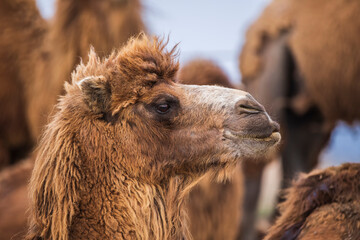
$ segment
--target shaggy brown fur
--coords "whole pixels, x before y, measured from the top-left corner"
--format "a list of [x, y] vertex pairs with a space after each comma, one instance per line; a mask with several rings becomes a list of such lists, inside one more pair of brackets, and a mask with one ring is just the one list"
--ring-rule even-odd
[[322, 170], [316, 170], [307, 175], [302, 175], [299, 180], [295, 181], [292, 187], [287, 190], [285, 195], [286, 201], [280, 204], [280, 216], [265, 238], [267, 240], [290, 239], [317, 239], [321, 240], [334, 239], [360, 239], [360, 164], [344, 164], [338, 167], [332, 167]]
[[6, 240], [13, 239], [11, 240], [23, 239], [27, 231], [27, 218], [28, 216], [27, 211], [29, 207], [29, 203], [27, 187], [33, 167], [33, 161], [27, 159], [3, 170], [0, 174], [0, 240]]
[[58, 105], [58, 111], [47, 128], [38, 149], [38, 154], [30, 184], [32, 200], [31, 226], [28, 238], [33, 239], [165, 239], [189, 238], [183, 216], [182, 203], [185, 196], [197, 179], [211, 169], [216, 173], [227, 172], [235, 166], [241, 157], [250, 157], [264, 154], [279, 141], [278, 125], [268, 119], [262, 107], [245, 92], [218, 87], [191, 86], [174, 83], [174, 78], [179, 65], [174, 59], [174, 49], [168, 52], [161, 40], [144, 38], [130, 41], [121, 51], [113, 53], [110, 57], [102, 61], [92, 51], [87, 65], [80, 65], [73, 75], [73, 83], [65, 86], [67, 92]]
[[26, 97], [24, 93], [26, 87], [29, 85], [33, 75], [29, 70], [26, 62], [29, 61], [32, 49], [36, 49], [41, 45], [41, 41], [46, 31], [46, 23], [41, 17], [33, 0], [2, 0], [0, 3], [0, 29], [1, 33], [0, 42], [0, 80], [1, 84], [0, 91], [0, 167], [1, 168], [15, 162], [25, 156], [31, 148], [32, 142], [26, 120], [25, 122]]
[[[242, 209], [242, 192], [243, 186], [241, 169], [237, 168], [235, 172], [234, 176], [231, 180], [224, 183], [215, 182], [210, 176], [206, 176], [190, 193], [188, 204], [188, 210], [190, 231], [194, 239], [199, 240], [204, 239], [235, 239], [238, 228]], [[221, 68], [209, 60], [197, 59], [191, 61], [181, 68], [178, 75], [179, 82], [185, 84], [210, 85], [217, 85], [227, 87], [233, 87], [228, 78]]]
[[[129, 37], [139, 34], [145, 28], [141, 18], [141, 6], [139, 0], [108, 0], [104, 1], [90, 0], [83, 0], [79, 1], [69, 0], [57, 0], [57, 10], [53, 20], [45, 43], [43, 47], [45, 58], [40, 59], [41, 63], [36, 73], [36, 79], [30, 89], [29, 106], [27, 110], [27, 116], [29, 120], [33, 137], [37, 140], [42, 128], [47, 121], [48, 116], [56, 102], [58, 96], [64, 92], [63, 87], [64, 81], [70, 81], [71, 77], [71, 73], [80, 60], [87, 61], [87, 54], [91, 45], [95, 48], [100, 57], [110, 54], [111, 50], [120, 46], [126, 42]], [[39, 62], [38, 56], [35, 56], [35, 62]]]

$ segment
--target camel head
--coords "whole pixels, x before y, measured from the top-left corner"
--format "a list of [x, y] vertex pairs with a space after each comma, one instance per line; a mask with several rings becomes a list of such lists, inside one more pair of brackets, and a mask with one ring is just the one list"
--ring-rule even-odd
[[[199, 86], [178, 84], [175, 78], [178, 68], [178, 62], [174, 59], [175, 49], [167, 52], [165, 42], [143, 36], [141, 39], [132, 40], [121, 50], [102, 61], [91, 51], [87, 65], [80, 65], [73, 75], [73, 84], [66, 85], [67, 93], [63, 100], [64, 108], [62, 113], [67, 115], [72, 124], [76, 124], [78, 142], [88, 159], [106, 158], [132, 176], [143, 178], [153, 181], [177, 175], [202, 174], [211, 169], [220, 170], [234, 165], [243, 157], [261, 157], [280, 141], [279, 125], [272, 121], [262, 106], [247, 92], [215, 86]], [[100, 157], [99, 152], [105, 154]]]

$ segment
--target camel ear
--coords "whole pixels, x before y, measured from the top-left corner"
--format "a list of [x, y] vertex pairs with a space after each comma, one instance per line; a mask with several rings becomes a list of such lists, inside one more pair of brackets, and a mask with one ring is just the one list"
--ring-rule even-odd
[[110, 85], [104, 76], [91, 76], [83, 79], [78, 82], [77, 83], [83, 94], [84, 100], [90, 109], [96, 113], [104, 113], [108, 111], [110, 106], [111, 92]]

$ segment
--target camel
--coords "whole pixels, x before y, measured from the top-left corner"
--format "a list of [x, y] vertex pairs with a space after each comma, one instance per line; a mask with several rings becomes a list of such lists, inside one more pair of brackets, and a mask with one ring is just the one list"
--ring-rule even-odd
[[[283, 179], [283, 188], [288, 187], [297, 172], [308, 172], [317, 165], [320, 152], [326, 145], [337, 120], [343, 120], [350, 124], [360, 117], [360, 109], [354, 110], [352, 106], [360, 101], [360, 83], [358, 79], [360, 72], [360, 51], [358, 47], [358, 30], [360, 26], [358, 15], [360, 5], [359, 1], [312, 1], [276, 0], [271, 2], [261, 15], [248, 30], [245, 44], [240, 55], [240, 69], [246, 89], [265, 106], [271, 116], [281, 123], [284, 142], [281, 151]], [[260, 166], [252, 184], [259, 186], [263, 166]]]
[[61, 97], [51, 121], [48, 125], [38, 147], [38, 153], [30, 183], [31, 203], [31, 222], [27, 239], [187, 239], [191, 238], [187, 227], [183, 204], [188, 192], [205, 173], [211, 172], [218, 178], [224, 177], [233, 170], [241, 158], [261, 156], [272, 150], [280, 140], [279, 125], [270, 119], [262, 106], [247, 92], [215, 86], [200, 86], [179, 84], [174, 80], [179, 65], [175, 58], [177, 54], [176, 47], [166, 51], [166, 42], [154, 37], [141, 36], [131, 40], [120, 50], [113, 52], [108, 58], [100, 60], [92, 49], [87, 64], [80, 64], [72, 75], [72, 83], [65, 83], [66, 94]]
[[280, 216], [270, 230], [264, 240], [287, 239], [317, 239], [321, 240], [332, 239], [336, 240], [347, 239], [360, 239], [360, 181], [360, 164], [352, 163], [347, 163], [337, 167], [332, 167], [321, 170], [315, 170], [308, 174], [302, 174], [285, 193], [285, 201], [280, 204]]
[[[203, 178], [190, 192], [189, 199], [187, 204], [190, 230], [192, 237], [197, 240], [206, 239], [235, 239], [240, 223], [242, 208], [241, 210], [243, 195], [243, 180], [240, 165], [234, 172], [231, 181], [221, 182], [217, 182], [208, 175]], [[219, 66], [212, 61], [203, 59], [196, 59], [189, 62], [180, 69], [177, 77], [179, 82], [183, 84], [211, 85], [215, 85], [234, 88], [227, 76]]]

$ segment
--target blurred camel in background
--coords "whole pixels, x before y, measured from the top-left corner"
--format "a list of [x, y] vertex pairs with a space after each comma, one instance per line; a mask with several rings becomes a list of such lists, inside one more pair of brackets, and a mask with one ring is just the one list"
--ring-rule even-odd
[[39, 67], [38, 63], [33, 62], [33, 57], [41, 47], [48, 30], [48, 23], [41, 17], [34, 0], [2, 0], [0, 3], [0, 29], [2, 33], [0, 37], [0, 106], [0, 169], [15, 163], [26, 156], [31, 150], [34, 143], [26, 116], [28, 99], [27, 90], [35, 81], [34, 70]]
[[[322, 0], [316, 1], [274, 0], [270, 4], [248, 30], [245, 43], [240, 56], [240, 69], [246, 90], [253, 94], [265, 107], [269, 111], [270, 115], [280, 122], [284, 141], [281, 151], [283, 179], [282, 186], [287, 187], [296, 174], [300, 172], [308, 172], [318, 164], [318, 158], [321, 151], [328, 142], [331, 132], [338, 120], [343, 120], [350, 124], [360, 118], [360, 108], [356, 107], [360, 102], [360, 50], [359, 46], [360, 28], [360, 19], [358, 14], [360, 10], [360, 2], [355, 0]], [[260, 181], [264, 164], [260, 164], [253, 180], [247, 184], [246, 195], [253, 195], [253, 200], [243, 200], [254, 203], [250, 212], [255, 213], [257, 193], [252, 189], [260, 189]], [[254, 239], [253, 222], [244, 222], [243, 229], [248, 231], [243, 233], [242, 239]], [[244, 212], [244, 219], [249, 219]]]

